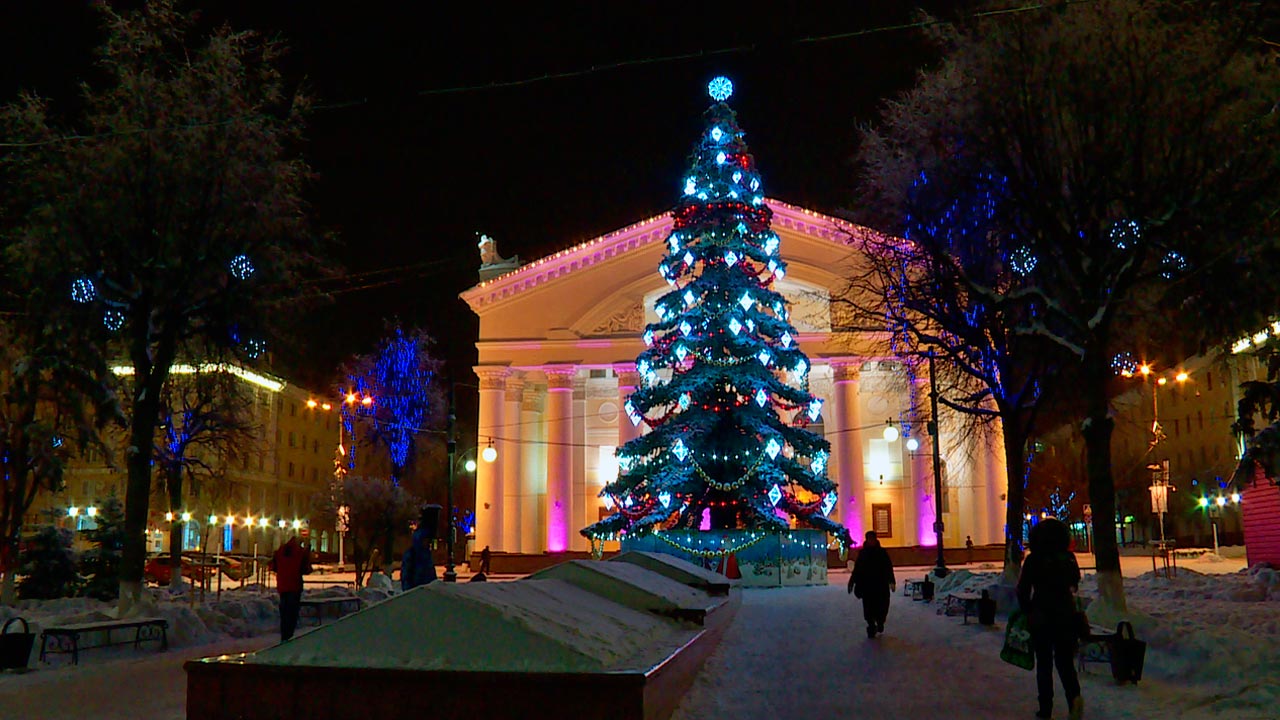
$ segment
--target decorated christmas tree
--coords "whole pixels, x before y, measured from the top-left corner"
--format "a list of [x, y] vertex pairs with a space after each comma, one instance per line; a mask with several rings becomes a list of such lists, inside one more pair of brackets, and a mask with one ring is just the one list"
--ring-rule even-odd
[[847, 547], [848, 530], [827, 517], [837, 501], [835, 484], [825, 476], [830, 444], [805, 426], [821, 417], [822, 401], [808, 392], [809, 361], [797, 344], [795, 328], [788, 321], [787, 302], [774, 286], [786, 273], [757, 170], [733, 111], [725, 102], [733, 90], [728, 78], [718, 77], [707, 88], [715, 103], [705, 113], [705, 130], [694, 149], [659, 272], [672, 288], [654, 303], [658, 321], [647, 326], [643, 337], [648, 348], [636, 359], [641, 385], [624, 405], [631, 422], [646, 424], [651, 431], [625, 444], [617, 453], [619, 476], [602, 493], [615, 513], [581, 531], [594, 541], [672, 529], [785, 531], [794, 525], [828, 531]]

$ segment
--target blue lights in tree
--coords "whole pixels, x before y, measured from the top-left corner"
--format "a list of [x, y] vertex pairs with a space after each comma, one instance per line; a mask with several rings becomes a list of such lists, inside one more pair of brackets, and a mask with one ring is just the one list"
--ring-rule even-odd
[[255, 270], [253, 263], [247, 255], [240, 254], [233, 257], [229, 263], [229, 269], [232, 276], [239, 280], [246, 280], [251, 277]]
[[1176, 251], [1169, 251], [1162, 260], [1161, 265], [1161, 276], [1166, 279], [1171, 279], [1176, 275], [1185, 272], [1187, 265], [1186, 258], [1180, 253]]
[[244, 343], [244, 349], [245, 355], [251, 359], [256, 359], [266, 352], [267, 345], [265, 341], [257, 338], [251, 338]]
[[1142, 237], [1142, 229], [1140, 224], [1133, 220], [1121, 220], [1113, 223], [1108, 233], [1111, 240], [1116, 249], [1124, 251], [1135, 247]]
[[1126, 351], [1117, 354], [1113, 357], [1111, 367], [1116, 374], [1128, 377], [1138, 370], [1138, 364], [1132, 353]]
[[96, 286], [93, 280], [86, 276], [82, 276], [73, 281], [71, 287], [71, 298], [74, 302], [84, 304], [92, 302], [96, 299], [98, 295]]
[[1038, 263], [1038, 260], [1032, 250], [1026, 246], [1019, 246], [1010, 253], [1010, 266], [1013, 271], [1020, 276], [1026, 277], [1034, 271]]

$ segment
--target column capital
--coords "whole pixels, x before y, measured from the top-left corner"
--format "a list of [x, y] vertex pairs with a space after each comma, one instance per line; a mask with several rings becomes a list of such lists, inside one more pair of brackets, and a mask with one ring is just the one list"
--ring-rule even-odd
[[505, 384], [511, 369], [507, 366], [485, 365], [487, 366], [475, 366], [473, 370], [479, 379], [479, 386], [481, 390], [501, 390], [505, 389]]
[[843, 382], [858, 381], [862, 370], [863, 360], [855, 358], [837, 358], [828, 361], [833, 373], [833, 380], [836, 382]]
[[576, 365], [554, 365], [541, 368], [547, 379], [549, 391], [566, 390], [573, 390], [573, 381], [578, 369]]
[[525, 378], [514, 374], [507, 377], [505, 383], [505, 398], [507, 402], [521, 402], [525, 383]]
[[634, 363], [614, 364], [613, 369], [617, 377], [617, 381], [620, 388], [624, 387], [635, 388], [639, 386], [640, 380], [639, 374]]

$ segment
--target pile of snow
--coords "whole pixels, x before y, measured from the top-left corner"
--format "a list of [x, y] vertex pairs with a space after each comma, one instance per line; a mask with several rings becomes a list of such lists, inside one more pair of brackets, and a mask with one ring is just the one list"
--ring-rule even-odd
[[[1144, 673], [1173, 680], [1206, 683], [1233, 682], [1264, 669], [1280, 669], [1280, 572], [1262, 564], [1233, 573], [1209, 574], [1193, 570], [1181, 563], [1173, 578], [1149, 571], [1123, 580], [1129, 613], [1123, 618], [1102, 616], [1102, 610], [1091, 605], [1089, 613], [1093, 623], [1110, 627], [1121, 618], [1130, 621], [1138, 638], [1148, 643]], [[993, 597], [1009, 593], [999, 587], [999, 572], [984, 573], [958, 570], [941, 579], [934, 578], [938, 598], [949, 592], [976, 592], [990, 589]], [[1087, 571], [1082, 577], [1080, 596], [1094, 599], [1098, 598], [1097, 575]], [[1211, 554], [1198, 559], [1201, 567], [1228, 562]], [[1280, 693], [1280, 688], [1255, 687], [1249, 692]]]
[[[134, 615], [141, 617], [158, 617], [168, 620], [167, 636], [170, 646], [178, 648], [202, 645], [232, 638], [245, 638], [279, 633], [278, 594], [273, 590], [249, 586], [223, 591], [219, 600], [216, 593], [207, 593], [202, 603], [197, 592], [194, 604], [185, 592], [173, 593], [167, 588], [147, 588], [144, 602]], [[62, 598], [51, 600], [19, 600], [14, 607], [0, 606], [0, 626], [15, 616], [26, 620], [32, 633], [37, 635], [29, 664], [33, 666], [38, 660], [40, 642], [38, 635], [46, 627], [114, 620], [117, 612], [116, 604], [88, 598]], [[110, 658], [120, 654], [123, 649], [104, 649], [82, 656], [82, 661]], [[353, 591], [343, 588], [327, 588], [313, 594], [328, 596], [354, 596]], [[362, 606], [385, 599], [375, 592], [361, 592]], [[81, 644], [86, 646], [103, 642], [103, 637], [82, 637]], [[61, 662], [61, 656], [52, 656], [52, 662]], [[119, 634], [113, 634], [112, 640], [120, 640]], [[10, 631], [21, 630], [18, 623]]]
[[698, 632], [692, 627], [624, 606], [560, 580], [523, 580], [511, 583], [433, 583], [396, 596], [380, 604], [253, 655], [246, 662], [278, 665], [512, 672], [595, 672], [648, 669], [690, 640]]

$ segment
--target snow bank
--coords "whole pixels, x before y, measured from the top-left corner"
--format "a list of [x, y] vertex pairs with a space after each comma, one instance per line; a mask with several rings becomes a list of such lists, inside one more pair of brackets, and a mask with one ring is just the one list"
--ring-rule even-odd
[[[171, 647], [180, 648], [207, 644], [230, 638], [242, 638], [277, 633], [279, 628], [278, 594], [274, 591], [260, 593], [247, 588], [224, 591], [219, 602], [214, 594], [207, 594], [204, 603], [191, 604], [185, 593], [172, 594], [167, 588], [149, 588], [137, 616], [165, 618], [168, 622], [167, 637]], [[24, 618], [37, 636], [29, 663], [34, 667], [39, 655], [39, 633], [45, 628], [60, 625], [110, 620], [116, 619], [116, 603], [84, 598], [62, 598], [51, 600], [20, 600], [14, 607], [0, 606], [0, 627], [10, 618], [16, 616]], [[106, 648], [81, 655], [81, 664], [117, 657], [125, 652], [133, 652], [131, 648]], [[81, 641], [85, 645], [101, 642], [104, 638], [88, 636]], [[64, 655], [50, 658], [55, 663], [63, 662]]]
[[526, 580], [510, 583], [431, 584], [393, 597], [380, 604], [253, 655], [247, 662], [267, 664], [429, 670], [439, 669], [508, 672], [594, 672], [649, 668], [697, 634], [694, 628], [626, 607], [559, 580]]

